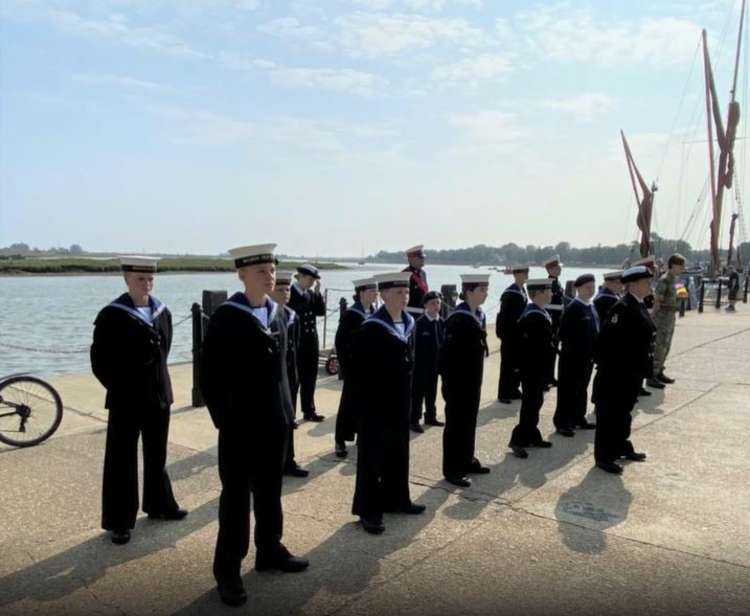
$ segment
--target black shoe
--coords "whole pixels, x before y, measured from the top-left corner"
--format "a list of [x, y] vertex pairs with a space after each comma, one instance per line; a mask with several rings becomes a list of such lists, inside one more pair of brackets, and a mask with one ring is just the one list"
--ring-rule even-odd
[[364, 517], [360, 517], [360, 521], [364, 530], [369, 533], [377, 535], [382, 534], [385, 530], [385, 526], [383, 523], [382, 519], [368, 519]]
[[656, 379], [665, 384], [673, 384], [676, 380], [672, 378], [665, 375], [663, 371], [657, 375]]
[[309, 476], [309, 471], [300, 467], [299, 465], [295, 464], [293, 466], [289, 466], [284, 470], [284, 474], [289, 476], [301, 478]]
[[296, 420], [292, 422], [291, 426], [293, 430], [297, 430], [299, 426], [298, 422]]
[[512, 451], [514, 456], [521, 459], [525, 459], [528, 458], [528, 453], [525, 448], [518, 446], [511, 446]]
[[345, 443], [341, 443], [337, 442], [335, 445], [335, 454], [338, 458], [345, 459], [348, 455], [348, 451]]
[[647, 390], [643, 387], [641, 387], [639, 392], [638, 395], [639, 396], [650, 396], [652, 395], [650, 391]]
[[182, 520], [188, 515], [188, 511], [184, 509], [178, 508], [175, 510], [163, 513], [148, 513], [148, 519], [153, 520]]
[[422, 427], [419, 423], [412, 423], [410, 426], [411, 431], [415, 432], [416, 433], [424, 433], [424, 429]]
[[482, 466], [478, 460], [474, 459], [472, 463], [467, 471], [467, 474], [488, 474], [492, 471], [487, 467]]
[[623, 473], [623, 468], [619, 465], [613, 462], [596, 462], [596, 466], [601, 469], [609, 473], [614, 474], [618, 475]]
[[424, 424], [430, 426], [434, 426], [441, 427], [445, 425], [445, 423], [435, 418], [426, 418]]
[[649, 378], [646, 382], [646, 386], [656, 389], [664, 389], [666, 385], [655, 378]]
[[405, 514], [416, 515], [424, 513], [426, 509], [425, 505], [413, 503], [409, 503], [408, 505], [387, 511], [393, 513], [400, 513]]
[[129, 530], [112, 530], [111, 533], [111, 542], [116, 545], [122, 545], [126, 544], [130, 541], [131, 535]]
[[534, 442], [530, 444], [531, 447], [544, 448], [550, 448], [552, 447], [552, 443], [550, 441], [540, 440]]
[[466, 488], [470, 487], [472, 484], [471, 480], [467, 477], [463, 476], [464, 477], [444, 477], [447, 482], [459, 487]]
[[290, 553], [282, 545], [282, 549], [276, 554], [272, 556], [256, 555], [255, 567], [256, 571], [265, 571], [276, 570], [293, 573], [300, 572], [308, 568], [309, 564], [309, 560], [294, 556]]
[[312, 413], [303, 416], [305, 420], [306, 421], [316, 422], [320, 422], [324, 421], [325, 417], [315, 412]]
[[500, 397], [502, 398], [498, 398], [498, 401], [503, 404], [511, 404], [512, 402], [513, 401], [509, 398], [504, 398]]
[[627, 452], [623, 457], [628, 460], [640, 462], [645, 461], [647, 457], [645, 453], [635, 452]]
[[221, 600], [226, 605], [236, 607], [243, 605], [247, 602], [247, 594], [241, 580], [237, 579], [236, 581], [230, 582], [222, 582], [217, 584], [217, 590]]
[[566, 437], [573, 437], [575, 436], [575, 432], [570, 428], [556, 428], [556, 433]]
[[590, 422], [585, 419], [584, 419], [578, 423], [574, 426], [576, 429], [587, 430], [592, 430], [596, 428], [596, 425]]

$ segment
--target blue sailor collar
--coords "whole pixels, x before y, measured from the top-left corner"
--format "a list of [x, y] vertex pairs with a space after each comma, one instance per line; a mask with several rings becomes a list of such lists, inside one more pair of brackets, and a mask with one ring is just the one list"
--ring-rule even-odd
[[[237, 292], [224, 302], [224, 304], [240, 310], [252, 316], [253, 318], [263, 330], [268, 331], [270, 328], [264, 325], [253, 312], [253, 308], [250, 304], [245, 294], [241, 292]], [[276, 314], [278, 305], [266, 295], [264, 306], [268, 313], [268, 324], [272, 322]]]
[[372, 313], [367, 313], [361, 303], [362, 302], [356, 301], [347, 309], [360, 315], [365, 319], [369, 319]]
[[525, 308], [519, 319], [523, 318], [534, 312], [541, 314], [547, 321], [551, 323], [551, 317], [547, 310], [539, 307], [538, 305], [533, 302], [529, 302]]
[[375, 323], [385, 328], [391, 334], [403, 342], [407, 342], [410, 335], [414, 327], [415, 319], [406, 312], [402, 310], [402, 317], [405, 330], [403, 334], [397, 329], [385, 306], [383, 306], [367, 319], [365, 324]]
[[527, 294], [523, 288], [518, 286], [516, 283], [512, 283], [503, 291], [503, 295], [506, 293], [512, 293], [520, 295], [527, 299]]
[[603, 295], [618, 298], [620, 297], [614, 292], [608, 288], [606, 287], [601, 287], [599, 290], [595, 299]]
[[150, 294], [148, 300], [152, 312], [150, 318], [141, 312], [136, 308], [132, 299], [128, 293], [125, 293], [109, 304], [109, 306], [120, 309], [128, 313], [150, 326], [153, 327], [156, 320], [162, 312], [166, 309], [166, 305]]
[[446, 321], [457, 314], [463, 314], [469, 316], [471, 316], [480, 327], [484, 327], [486, 322], [486, 316], [480, 307], [473, 313], [466, 302], [462, 302], [450, 313], [446, 319]]
[[296, 312], [290, 308], [286, 305], [283, 306], [283, 307], [288, 319], [288, 325], [292, 325], [295, 321], [297, 317]]

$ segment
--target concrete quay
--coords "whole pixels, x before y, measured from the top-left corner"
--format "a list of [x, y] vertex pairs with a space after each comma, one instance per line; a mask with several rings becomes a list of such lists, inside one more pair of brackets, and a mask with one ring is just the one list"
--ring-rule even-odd
[[493, 470], [464, 491], [443, 482], [441, 475], [441, 428], [430, 428], [412, 438], [410, 477], [413, 499], [428, 506], [425, 516], [386, 516], [386, 533], [378, 538], [365, 533], [350, 514], [357, 449], [344, 462], [333, 456], [333, 430], [341, 385], [335, 378], [321, 376], [317, 402], [326, 419], [322, 424], [302, 423], [296, 434], [298, 461], [311, 471], [310, 478], [284, 480], [285, 545], [311, 560], [310, 570], [298, 575], [254, 572], [252, 546], [242, 574], [250, 597], [246, 607], [234, 610], [220, 605], [211, 574], [219, 491], [216, 463], [216, 434], [205, 408], [190, 408], [191, 366], [178, 365], [171, 368], [177, 399], [173, 408], [168, 463], [177, 499], [191, 514], [182, 522], [154, 522], [140, 516], [129, 545], [114, 547], [99, 527], [101, 478], [106, 420], [101, 387], [90, 374], [53, 379], [67, 407], [61, 428], [48, 442], [27, 450], [0, 448], [0, 614], [207, 614], [211, 613], [376, 615], [561, 614], [750, 614], [750, 309], [741, 303], [736, 314], [711, 310], [679, 320], [667, 372], [678, 382], [641, 400], [635, 412], [633, 442], [648, 455], [648, 462], [627, 464], [623, 476], [610, 476], [593, 467], [593, 433], [578, 433], [574, 439], [558, 437], [550, 424], [556, 397], [554, 390], [545, 398], [541, 429], [555, 445], [549, 450], [531, 450], [528, 460], [512, 458], [506, 446], [520, 406], [497, 403], [498, 352], [487, 358], [477, 440], [477, 456]]

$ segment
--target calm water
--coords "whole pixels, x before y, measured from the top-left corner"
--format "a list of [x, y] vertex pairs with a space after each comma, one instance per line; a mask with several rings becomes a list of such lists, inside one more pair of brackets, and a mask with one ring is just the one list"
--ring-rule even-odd
[[[82, 276], [52, 276], [0, 277], [0, 375], [23, 371], [31, 371], [42, 374], [84, 373], [89, 371], [88, 347], [92, 337], [93, 321], [100, 308], [125, 291], [121, 275]], [[191, 303], [200, 302], [203, 289], [235, 291], [241, 289], [235, 273], [165, 274], [157, 277], [154, 294], [169, 306], [176, 324], [189, 315]], [[346, 270], [323, 272], [322, 288], [329, 290], [328, 309], [335, 309], [341, 296], [351, 301], [351, 281], [374, 273], [399, 269], [391, 265], [367, 265]], [[460, 284], [460, 273], [474, 273], [491, 270], [485, 268], [434, 265], [426, 268], [430, 288], [439, 289], [442, 284]], [[191, 360], [191, 323], [189, 319], [176, 327], [170, 362]], [[501, 291], [511, 282], [512, 277], [491, 271], [490, 297], [485, 307], [490, 322], [494, 321]], [[331, 346], [338, 319], [338, 310], [332, 310], [326, 329], [326, 343]], [[566, 268], [561, 280], [572, 279], [586, 271], [600, 273], [605, 270], [589, 270]], [[8, 345], [67, 351], [66, 353], [35, 352], [11, 349]], [[531, 277], [545, 276], [543, 268], [532, 268]], [[319, 319], [321, 341], [323, 334], [323, 320]]]

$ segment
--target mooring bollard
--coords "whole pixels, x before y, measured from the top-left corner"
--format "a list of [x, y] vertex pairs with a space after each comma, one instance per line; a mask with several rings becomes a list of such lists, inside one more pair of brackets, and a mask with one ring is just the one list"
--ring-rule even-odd
[[199, 387], [201, 355], [203, 338], [203, 312], [200, 304], [196, 303], [192, 304], [191, 310], [192, 316], [192, 343], [193, 369], [192, 406], [196, 408], [205, 404]]
[[699, 296], [698, 309], [699, 314], [704, 312], [705, 285], [705, 279], [701, 278], [701, 283]]

